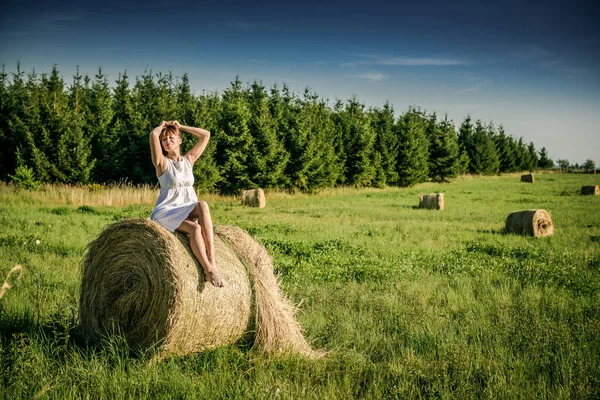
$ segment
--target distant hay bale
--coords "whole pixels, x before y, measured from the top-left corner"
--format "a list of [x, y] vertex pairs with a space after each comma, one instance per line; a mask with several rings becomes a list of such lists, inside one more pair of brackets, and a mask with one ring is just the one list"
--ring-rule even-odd
[[263, 189], [243, 190], [242, 195], [242, 199], [241, 203], [248, 206], [255, 207], [264, 208], [266, 204], [266, 201]]
[[254, 345], [268, 353], [290, 351], [314, 357], [321, 353], [310, 349], [294, 316], [294, 307], [280, 292], [271, 259], [264, 248], [240, 228], [234, 226], [218, 227], [215, 238], [215, 260], [226, 286], [217, 288], [205, 282], [202, 268], [191, 252], [187, 235], [173, 234], [151, 220], [138, 218], [121, 221], [109, 226], [89, 245], [82, 264], [82, 280], [80, 298], [80, 318], [84, 336], [93, 341], [106, 334], [121, 334], [132, 347], [144, 349], [155, 347], [166, 353], [181, 355], [232, 344], [248, 337], [248, 333], [254, 332]]
[[543, 237], [553, 235], [553, 224], [550, 216], [547, 211], [540, 209], [531, 209], [529, 210], [517, 211], [510, 214], [507, 218], [505, 226], [505, 232], [510, 233], [515, 233], [523, 235], [527, 235], [537, 237]]
[[440, 210], [444, 210], [444, 193], [437, 193], [433, 194], [421, 194], [420, 199], [419, 208], [434, 209]]
[[521, 182], [534, 183], [534, 177], [533, 173], [529, 173], [531, 174], [521, 175]]
[[581, 194], [584, 195], [600, 195], [600, 189], [598, 185], [595, 185], [591, 186], [582, 186], [581, 190]]

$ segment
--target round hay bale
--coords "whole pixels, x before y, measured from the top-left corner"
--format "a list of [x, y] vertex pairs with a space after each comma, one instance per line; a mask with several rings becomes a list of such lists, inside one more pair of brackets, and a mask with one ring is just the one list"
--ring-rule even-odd
[[[172, 233], [149, 219], [128, 219], [110, 225], [89, 245], [82, 264], [82, 279], [80, 299], [80, 318], [84, 336], [94, 341], [107, 334], [123, 335], [131, 346], [143, 349], [157, 347], [168, 353], [183, 355], [234, 343], [254, 332], [255, 345], [267, 352], [290, 350], [309, 355], [315, 354], [304, 338], [300, 327], [293, 317], [294, 307], [279, 291], [271, 260], [265, 249], [238, 227], [218, 227], [215, 237], [215, 262], [225, 282], [224, 288], [217, 288], [204, 281], [203, 271], [190, 249], [187, 235]], [[271, 326], [262, 321], [266, 315], [276, 315], [276, 320]], [[265, 335], [277, 338], [265, 341]]]
[[534, 177], [533, 173], [529, 173], [531, 174], [522, 175], [521, 178], [521, 182], [532, 183], [534, 183]]
[[510, 214], [507, 218], [505, 226], [505, 232], [532, 236], [537, 237], [543, 237], [553, 235], [553, 224], [550, 216], [547, 211], [540, 209], [531, 209], [529, 210], [517, 211]]
[[244, 190], [242, 192], [242, 197], [241, 204], [253, 207], [264, 208], [266, 205], [266, 201], [263, 189], [258, 188], [260, 189]]
[[582, 186], [581, 190], [581, 194], [584, 195], [600, 195], [600, 189], [598, 185], [593, 185], [589, 186]]
[[433, 194], [421, 194], [420, 197], [419, 208], [434, 209], [440, 210], [444, 210], [444, 193], [437, 193]]

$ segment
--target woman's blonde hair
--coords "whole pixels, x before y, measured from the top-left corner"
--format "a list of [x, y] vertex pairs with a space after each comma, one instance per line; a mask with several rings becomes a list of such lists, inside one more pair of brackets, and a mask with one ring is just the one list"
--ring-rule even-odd
[[166, 136], [172, 136], [170, 135], [180, 136], [180, 132], [176, 125], [170, 122], [167, 122], [161, 131], [159, 138], [162, 152], [166, 157], [167, 153], [162, 144], [162, 139]]

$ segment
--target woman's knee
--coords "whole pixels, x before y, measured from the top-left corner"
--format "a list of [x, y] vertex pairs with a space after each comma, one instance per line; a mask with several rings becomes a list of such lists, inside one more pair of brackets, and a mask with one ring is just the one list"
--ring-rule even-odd
[[207, 212], [209, 211], [209, 207], [207, 202], [202, 200], [201, 200], [197, 202], [197, 207], [199, 207], [201, 211]]
[[196, 222], [193, 222], [194, 225], [191, 232], [190, 236], [194, 236], [196, 238], [201, 238], [202, 234], [202, 230], [201, 225]]

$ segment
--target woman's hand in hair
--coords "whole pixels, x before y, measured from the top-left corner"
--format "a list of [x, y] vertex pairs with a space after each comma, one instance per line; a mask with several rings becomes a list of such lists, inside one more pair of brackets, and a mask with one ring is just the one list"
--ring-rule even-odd
[[166, 121], [162, 121], [159, 125], [152, 130], [151, 134], [154, 134], [159, 135], [164, 128], [166, 124]]

